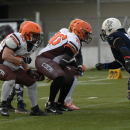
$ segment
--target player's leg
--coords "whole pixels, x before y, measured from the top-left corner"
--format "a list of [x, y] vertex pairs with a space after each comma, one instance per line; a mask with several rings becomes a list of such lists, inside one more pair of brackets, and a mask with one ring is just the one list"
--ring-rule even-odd
[[15, 109], [15, 113], [25, 114], [29, 114], [30, 112], [29, 111], [25, 109], [26, 105], [23, 101], [23, 95], [24, 85], [20, 84], [16, 84], [15, 87], [17, 98], [17, 108]]
[[74, 89], [78, 79], [79, 75], [79, 73], [74, 66], [67, 66], [67, 67], [70, 71], [75, 77], [72, 85], [70, 90], [67, 95], [64, 102], [65, 102], [65, 106], [67, 106], [67, 107], [72, 109], [74, 110], [78, 110], [81, 108], [76, 107], [72, 102], [73, 98], [72, 100], [71, 95]]
[[[36, 79], [34, 79], [28, 75], [26, 71], [22, 69], [20, 69], [16, 71], [16, 77], [17, 75], [16, 83], [18, 84], [22, 84], [26, 86], [27, 86], [27, 94], [30, 101], [31, 106], [31, 110], [30, 115], [33, 116], [46, 116], [50, 114], [43, 112], [45, 111], [40, 110], [38, 105], [37, 102], [37, 84]], [[21, 74], [19, 77], [19, 73]]]
[[65, 80], [63, 86], [61, 87], [59, 96], [58, 100], [56, 104], [57, 108], [62, 111], [73, 111], [73, 109], [69, 108], [64, 105], [64, 101], [66, 97], [69, 92], [74, 80], [74, 77], [71, 73], [68, 68], [66, 68], [64, 69], [65, 75]]
[[15, 111], [15, 108], [11, 105], [11, 101], [12, 102], [14, 97], [16, 94], [15, 89], [15, 85], [13, 85], [13, 87], [7, 99], [7, 109], [10, 111]]
[[70, 90], [65, 99], [65, 106], [67, 106], [67, 107], [72, 109], [75, 110], [79, 110], [81, 108], [76, 107], [72, 102], [73, 98], [72, 100], [71, 95], [74, 89], [78, 79], [77, 79], [75, 76], [74, 81], [72, 85]]
[[0, 79], [1, 80], [5, 81], [3, 85], [2, 84], [1, 99], [0, 108], [0, 112], [2, 116], [9, 116], [9, 113], [6, 106], [7, 102], [7, 97], [8, 99], [9, 94], [11, 91], [12, 87], [15, 82], [16, 76], [15, 74], [11, 69], [4, 65], [0, 65], [0, 72], [1, 70], [0, 74], [1, 72]]
[[50, 86], [50, 91], [49, 98], [45, 106], [45, 111], [49, 113], [50, 112], [54, 114], [63, 114], [56, 106], [54, 101], [55, 101], [56, 96], [58, 92], [62, 86], [65, 78], [65, 74], [64, 72], [58, 64], [49, 59], [42, 57], [41, 58], [40, 56], [36, 58], [36, 62], [35, 60], [37, 70], [53, 81]]

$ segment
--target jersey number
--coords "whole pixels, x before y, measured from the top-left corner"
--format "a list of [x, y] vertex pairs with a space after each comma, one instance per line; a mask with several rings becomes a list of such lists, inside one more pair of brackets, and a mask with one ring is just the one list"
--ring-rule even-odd
[[49, 44], [55, 45], [59, 43], [60, 43], [61, 39], [63, 40], [67, 38], [67, 35], [64, 35], [59, 32], [61, 31], [57, 32], [49, 41]]

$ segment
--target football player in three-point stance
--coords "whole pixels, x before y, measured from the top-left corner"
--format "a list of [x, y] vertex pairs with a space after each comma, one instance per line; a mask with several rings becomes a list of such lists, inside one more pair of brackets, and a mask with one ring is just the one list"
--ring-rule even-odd
[[[27, 94], [31, 104], [31, 110], [30, 115], [35, 116], [35, 115], [40, 116], [50, 115], [40, 110], [37, 104], [37, 86], [36, 75], [34, 71], [30, 69], [29, 70], [28, 64], [32, 62], [31, 61], [30, 55], [32, 54], [42, 41], [43, 39], [43, 33], [40, 27], [40, 26], [35, 23], [27, 23], [23, 28], [22, 32], [20, 33], [13, 33], [9, 35], [1, 42], [0, 47], [0, 80], [1, 80], [5, 81], [3, 85], [2, 86], [1, 99], [0, 108], [0, 112], [2, 116], [9, 116], [9, 113], [6, 107], [6, 105], [7, 99], [12, 87], [14, 83], [21, 84], [27, 86]], [[19, 68], [21, 64], [24, 69]]]
[[[127, 32], [129, 33], [127, 34], [124, 28], [123, 29], [121, 23], [118, 19], [114, 18], [108, 18], [103, 22], [101, 30], [101, 35], [100, 33], [101, 38], [103, 41], [107, 41], [110, 46], [112, 52], [115, 59], [116, 60], [110, 63], [98, 63], [95, 65], [97, 69], [97, 70], [108, 69], [114, 69], [121, 68], [123, 66], [129, 74], [130, 72], [130, 40], [129, 29]], [[127, 96], [130, 101], [130, 77], [128, 78], [127, 89]]]
[[[73, 98], [72, 100], [71, 95], [73, 91], [79, 76], [79, 75], [82, 76], [83, 76], [83, 72], [86, 70], [81, 68], [84, 68], [82, 67], [86, 68], [84, 67], [83, 62], [83, 58], [82, 53], [80, 48], [79, 54], [74, 58], [73, 57], [73, 61], [72, 59], [71, 62], [67, 65], [74, 66], [77, 68], [78, 68], [78, 70], [76, 69], [70, 68], [72, 67], [67, 66], [70, 70], [71, 72], [74, 76], [74, 81], [70, 89], [70, 90], [67, 95], [64, 102], [65, 102], [65, 106], [74, 110], [78, 110], [81, 108], [76, 107], [72, 102]], [[79, 19], [76, 19], [72, 20], [69, 26], [68, 31], [72, 32], [73, 27], [76, 22], [82, 21], [84, 20]], [[82, 46], [82, 41], [81, 43], [81, 48]], [[79, 72], [80, 70], [80, 74]]]
[[[46, 104], [45, 111], [49, 113], [50, 112], [54, 114], [63, 114], [62, 110], [63, 111], [71, 111], [74, 109], [70, 109], [64, 105], [64, 101], [74, 81], [74, 76], [67, 67], [67, 66], [70, 62], [72, 58], [74, 58], [78, 55], [81, 48], [81, 42], [83, 41], [88, 42], [92, 41], [89, 39], [91, 39], [90, 35], [92, 32], [91, 27], [88, 23], [83, 21], [78, 21], [80, 22], [75, 23], [73, 28], [73, 32], [69, 32], [68, 29], [64, 28], [57, 32], [49, 41], [48, 45], [38, 53], [38, 55], [35, 61], [35, 65], [37, 70], [50, 79], [53, 80], [53, 81], [50, 86], [50, 91], [49, 98]], [[56, 103], [54, 102], [57, 94], [60, 89], [60, 93], [58, 99], [58, 100]], [[72, 66], [70, 67], [74, 67], [75, 68], [76, 67]]]
[[[15, 111], [15, 113], [27, 114], [31, 113], [29, 111], [25, 109], [26, 104], [23, 102], [23, 95], [24, 85], [20, 84], [15, 84], [12, 89], [10, 93], [8, 98], [7, 99], [7, 109], [10, 111]], [[17, 108], [15, 109], [11, 104], [12, 101], [14, 96], [17, 95]], [[21, 33], [24, 26], [28, 23], [33, 22], [31, 21], [25, 21], [23, 22], [22, 22], [20, 26], [19, 31]], [[21, 65], [20, 67], [22, 68]]]

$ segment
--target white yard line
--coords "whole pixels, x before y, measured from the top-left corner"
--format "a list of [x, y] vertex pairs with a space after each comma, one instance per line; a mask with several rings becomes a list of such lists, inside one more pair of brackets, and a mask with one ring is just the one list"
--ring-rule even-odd
[[[28, 116], [30, 117], [18, 118], [10, 120], [8, 119], [6, 120], [5, 118], [5, 121], [1, 121], [0, 119], [0, 124], [10, 122], [22, 120], [29, 118], [32, 118], [32, 116]], [[8, 117], [7, 116], [7, 118], [8, 118]], [[0, 126], [0, 128], [1, 128], [1, 127]]]
[[104, 78], [106, 79], [101, 79], [89, 80], [90, 81], [99, 81], [106, 80], [110, 80], [108, 79]]
[[[102, 105], [111, 104], [109, 103], [101, 103], [103, 104], [98, 104], [90, 105], [82, 107], [80, 108], [85, 108], [97, 106]], [[118, 101], [112, 102], [111, 103], [121, 102], [130, 101], [128, 100], [122, 100]]]
[[[26, 119], [31, 118], [32, 120], [32, 118], [36, 119], [36, 117], [28, 116], [30, 117], [21, 118], [11, 119], [13, 120], [6, 119], [8, 120], [4, 119], [5, 121], [0, 120], [0, 124], [4, 124], [5, 123], [17, 121]], [[81, 107], [82, 108], [95, 107], [96, 106], [109, 104], [111, 103], [102, 103], [100, 104], [95, 104], [87, 106]], [[129, 100], [122, 100], [113, 102], [112, 103], [120, 102], [124, 102]], [[86, 112], [87, 112], [87, 111], [86, 110]], [[0, 128], [1, 128], [1, 127], [0, 126]]]

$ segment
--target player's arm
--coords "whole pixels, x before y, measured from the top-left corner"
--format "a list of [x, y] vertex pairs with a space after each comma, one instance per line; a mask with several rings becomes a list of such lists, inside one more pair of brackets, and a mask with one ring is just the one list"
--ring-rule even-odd
[[113, 43], [116, 50], [120, 51], [125, 61], [125, 58], [130, 58], [130, 56], [129, 47], [128, 49], [125, 43], [121, 38], [116, 38], [118, 39], [115, 39], [114, 43]]
[[83, 58], [82, 53], [80, 48], [78, 55], [76, 57], [76, 61], [78, 66], [77, 69], [80, 73], [80, 76], [83, 76], [83, 72], [84, 72], [82, 67], [83, 65]]
[[128, 51], [130, 51], [128, 47], [127, 47], [125, 43], [121, 38], [117, 38], [114, 43], [115, 47], [116, 50], [120, 51], [125, 61], [125, 67], [128, 73], [129, 72], [130, 74], [130, 52]]
[[78, 66], [83, 64], [83, 58], [82, 53], [80, 48], [78, 55], [74, 58], [76, 58], [76, 62]]
[[5, 43], [6, 41], [5, 47], [3, 51], [2, 58], [3, 59], [9, 62], [16, 63], [21, 63], [21, 59], [23, 58], [15, 57], [14, 55], [14, 51], [17, 50], [18, 47], [16, 42], [10, 37], [11, 38], [6, 39]]
[[62, 69], [64, 70], [65, 68], [68, 64], [71, 59], [74, 55], [74, 54], [71, 49], [67, 46], [65, 46], [65, 51], [64, 49], [65, 52], [62, 57], [62, 59], [61, 59], [59, 64]]
[[97, 70], [108, 69], [117, 69], [122, 67], [122, 66], [119, 62], [115, 60], [116, 61], [114, 61], [110, 63], [97, 63], [95, 66]]
[[16, 57], [12, 54], [14, 54], [14, 51], [7, 47], [5, 47], [2, 55], [2, 59], [3, 59], [9, 62], [14, 63], [21, 63], [21, 59], [23, 58]]
[[9, 62], [14, 63], [19, 63], [23, 64], [27, 63], [30, 64], [32, 60], [31, 59], [30, 57], [25, 57], [25, 58], [14, 56], [14, 52], [18, 49], [18, 43], [14, 41], [12, 37], [11, 37], [7, 39], [6, 40], [5, 47], [3, 51], [2, 58], [3, 59]]

